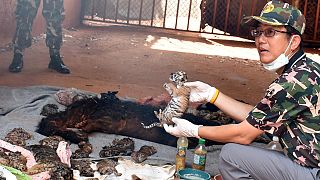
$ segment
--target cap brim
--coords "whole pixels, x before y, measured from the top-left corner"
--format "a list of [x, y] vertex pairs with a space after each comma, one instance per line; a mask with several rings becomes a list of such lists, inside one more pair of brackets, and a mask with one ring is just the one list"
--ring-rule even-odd
[[259, 23], [275, 26], [286, 25], [284, 24], [279, 22], [274, 19], [268, 18], [257, 16], [250, 16], [243, 18], [243, 24], [245, 24], [249, 26], [254, 27], [258, 25], [258, 23]]

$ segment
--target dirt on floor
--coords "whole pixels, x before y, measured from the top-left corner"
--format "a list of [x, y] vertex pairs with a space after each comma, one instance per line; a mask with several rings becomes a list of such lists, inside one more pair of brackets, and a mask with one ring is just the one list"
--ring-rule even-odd
[[[180, 70], [187, 72], [189, 81], [199, 80], [215, 86], [225, 93], [237, 99], [253, 104], [260, 100], [266, 88], [272, 81], [276, 77], [274, 73], [270, 73], [263, 69], [257, 60], [258, 56], [252, 42], [226, 36], [213, 35], [140, 27], [111, 24], [99, 25], [95, 23], [86, 23], [88, 25], [64, 30], [64, 42], [61, 52], [64, 57], [65, 64], [69, 66], [72, 72], [68, 75], [60, 74], [47, 68], [49, 60], [48, 50], [45, 44], [44, 35], [35, 38], [32, 47], [27, 49], [24, 56], [24, 67], [21, 73], [8, 73], [8, 67], [12, 59], [12, 51], [6, 43], [0, 44], [1, 49], [0, 56], [0, 86], [7, 86], [21, 87], [33, 85], [45, 85], [67, 87], [73, 87], [94, 92], [119, 91], [120, 97], [140, 98], [151, 96], [157, 96], [165, 92], [162, 86], [168, 79], [170, 73]], [[319, 53], [319, 49], [311, 49], [312, 54]]]

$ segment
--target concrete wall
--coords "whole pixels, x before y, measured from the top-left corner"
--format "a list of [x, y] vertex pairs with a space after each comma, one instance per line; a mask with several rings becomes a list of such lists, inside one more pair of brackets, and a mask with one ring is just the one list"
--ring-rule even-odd
[[[15, 10], [16, 0], [0, 0], [0, 46], [7, 43], [11, 41], [12, 38], [15, 31]], [[63, 27], [66, 28], [79, 26], [80, 22], [81, 0], [65, 0], [64, 4], [66, 13], [66, 15], [65, 19], [63, 23]], [[45, 27], [46, 27], [44, 18], [42, 16], [42, 4], [41, 4], [36, 18], [33, 27], [33, 35], [38, 35], [44, 32], [45, 32]]]

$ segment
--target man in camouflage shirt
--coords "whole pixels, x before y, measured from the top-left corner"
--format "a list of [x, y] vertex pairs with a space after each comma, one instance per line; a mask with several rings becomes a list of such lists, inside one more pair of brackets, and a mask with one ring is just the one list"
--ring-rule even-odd
[[[71, 72], [68, 68], [64, 63], [60, 55], [60, 50], [62, 43], [62, 23], [64, 19], [65, 14], [64, 9], [64, 0], [43, 0], [43, 9], [42, 13], [46, 21], [47, 26], [46, 37], [46, 44], [49, 49], [50, 58], [51, 60], [48, 66], [48, 68], [64, 74], [68, 74]], [[35, 18], [40, 5], [41, 0], [17, 0], [16, 12], [16, 31], [13, 39], [14, 55], [13, 60], [9, 67], [9, 71], [16, 73], [21, 71], [23, 67], [23, 54], [25, 49], [31, 46], [32, 42], [32, 34], [31, 36], [32, 26]]]
[[[207, 101], [212, 103], [240, 123], [212, 127], [195, 125], [184, 119], [174, 118], [175, 126], [163, 125], [166, 131], [176, 136], [199, 137], [210, 139], [216, 141], [228, 143], [222, 148], [219, 161], [219, 169], [223, 179], [229, 180], [240, 179], [259, 179], [263, 180], [296, 179], [320, 179], [320, 137], [320, 65], [318, 61], [307, 58], [302, 48], [302, 35], [306, 26], [305, 18], [299, 10], [289, 4], [274, 0], [267, 3], [259, 16], [250, 16], [243, 19], [243, 23], [253, 27], [251, 34], [255, 39], [255, 43], [260, 57], [260, 61], [265, 69], [276, 72], [278, 76], [267, 89], [265, 96], [255, 107], [238, 101], [220, 92], [214, 87], [199, 81], [184, 84], [191, 88], [190, 101], [195, 102]], [[274, 143], [281, 147], [273, 151], [267, 148], [248, 146], [255, 138], [264, 133], [273, 137]]]

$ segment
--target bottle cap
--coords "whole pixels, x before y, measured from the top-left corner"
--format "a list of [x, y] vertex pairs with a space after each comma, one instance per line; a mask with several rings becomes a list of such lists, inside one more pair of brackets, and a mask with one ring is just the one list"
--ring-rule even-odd
[[272, 140], [275, 141], [279, 141], [279, 140], [278, 136], [273, 136]]
[[200, 138], [199, 140], [199, 144], [205, 144], [205, 139]]
[[187, 137], [182, 136], [178, 138], [181, 140], [187, 140]]

